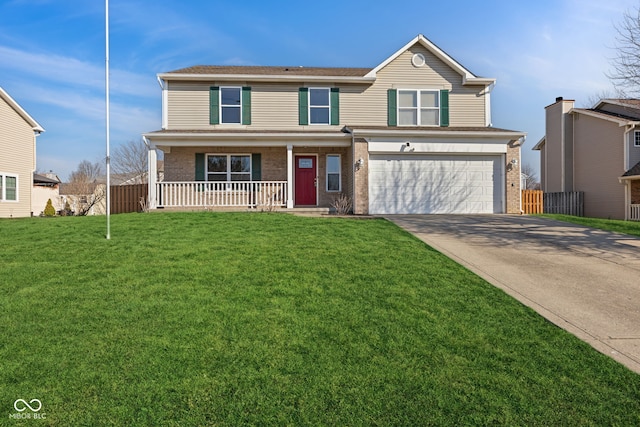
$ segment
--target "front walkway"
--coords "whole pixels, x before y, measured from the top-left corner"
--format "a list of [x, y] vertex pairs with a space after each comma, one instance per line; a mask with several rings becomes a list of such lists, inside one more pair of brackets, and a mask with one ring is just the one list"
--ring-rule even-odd
[[640, 239], [539, 217], [500, 215], [475, 216], [461, 215], [397, 215], [386, 218], [418, 237], [429, 245], [463, 265], [548, 319], [634, 371], [640, 373]]

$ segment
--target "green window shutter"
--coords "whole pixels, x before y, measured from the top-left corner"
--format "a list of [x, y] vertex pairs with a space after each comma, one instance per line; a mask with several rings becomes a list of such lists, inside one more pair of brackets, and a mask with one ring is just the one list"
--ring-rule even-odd
[[242, 87], [242, 125], [251, 125], [251, 87]]
[[205, 157], [204, 153], [196, 153], [195, 156], [195, 180], [198, 181], [205, 181]]
[[219, 112], [219, 87], [215, 86], [210, 86], [210, 125], [216, 125], [220, 123]]
[[397, 90], [393, 89], [388, 89], [388, 126], [397, 126]]
[[440, 127], [449, 127], [449, 90], [440, 90]]
[[299, 125], [308, 125], [308, 88], [301, 87], [303, 88], [299, 88]]
[[261, 153], [252, 153], [251, 158], [252, 177], [252, 181], [261, 181]]
[[339, 125], [339, 88], [330, 88], [330, 108], [331, 112], [330, 123], [332, 125]]

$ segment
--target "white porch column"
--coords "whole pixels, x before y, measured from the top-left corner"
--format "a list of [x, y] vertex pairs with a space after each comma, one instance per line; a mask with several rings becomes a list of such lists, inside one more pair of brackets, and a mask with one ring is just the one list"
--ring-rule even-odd
[[155, 209], [157, 206], [157, 194], [156, 190], [157, 174], [157, 153], [155, 147], [147, 143], [148, 151], [148, 201], [150, 209]]
[[287, 147], [287, 208], [291, 209], [294, 207], [293, 196], [293, 154], [292, 149], [293, 151], [293, 145], [289, 144]]

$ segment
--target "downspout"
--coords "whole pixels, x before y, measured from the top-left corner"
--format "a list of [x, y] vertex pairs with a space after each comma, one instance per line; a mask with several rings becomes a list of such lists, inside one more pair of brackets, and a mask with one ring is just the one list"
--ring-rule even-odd
[[494, 82], [485, 88], [485, 108], [486, 126], [488, 127], [492, 127], [491, 103], [490, 96], [493, 89], [495, 88], [496, 82]]
[[[522, 177], [521, 179], [522, 173], [521, 169], [522, 167], [522, 159], [520, 155], [520, 157], [519, 166], [518, 171], [519, 169], [518, 177], [520, 181], [521, 186], [520, 184], [519, 203], [519, 207], [520, 215], [523, 215], [524, 213], [522, 199]], [[521, 148], [524, 144], [526, 140], [526, 135], [525, 135], [520, 138], [519, 137], [520, 143], [520, 154], [521, 154]]]
[[[629, 159], [629, 148], [630, 144], [629, 137], [630, 132], [634, 130], [637, 123], [627, 124], [626, 123], [623, 135], [623, 169], [625, 172], [630, 168]], [[625, 204], [624, 208], [625, 212], [625, 221], [629, 219], [629, 215], [631, 200], [631, 185], [629, 180], [618, 180], [625, 185]]]
[[157, 80], [160, 87], [162, 91], [161, 93], [162, 113], [162, 129], [164, 130], [168, 128], [168, 110], [167, 112], [168, 106], [167, 85], [165, 81], [158, 76], [157, 75]]

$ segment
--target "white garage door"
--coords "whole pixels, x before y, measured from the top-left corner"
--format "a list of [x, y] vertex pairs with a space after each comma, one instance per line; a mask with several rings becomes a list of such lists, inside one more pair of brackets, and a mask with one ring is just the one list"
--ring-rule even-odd
[[502, 155], [386, 155], [371, 155], [369, 165], [369, 213], [374, 214], [412, 214], [491, 213], [503, 213], [503, 188]]

